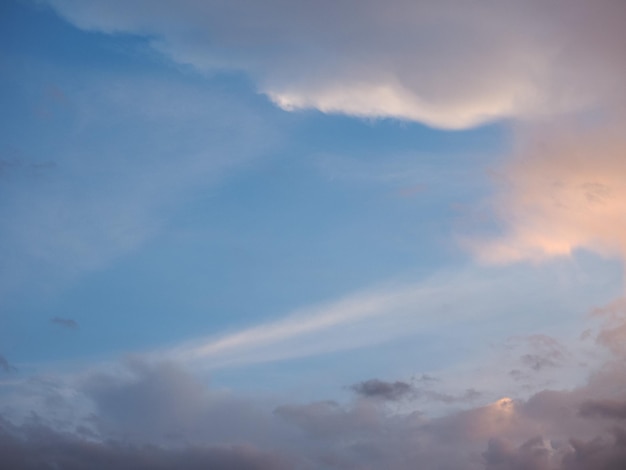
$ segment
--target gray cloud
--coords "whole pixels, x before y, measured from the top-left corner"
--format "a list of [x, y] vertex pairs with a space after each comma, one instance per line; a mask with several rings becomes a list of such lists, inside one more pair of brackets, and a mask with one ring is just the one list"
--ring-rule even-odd
[[54, 324], [65, 328], [72, 329], [78, 329], [79, 327], [78, 323], [74, 320], [69, 318], [56, 317], [52, 317], [50, 321]]

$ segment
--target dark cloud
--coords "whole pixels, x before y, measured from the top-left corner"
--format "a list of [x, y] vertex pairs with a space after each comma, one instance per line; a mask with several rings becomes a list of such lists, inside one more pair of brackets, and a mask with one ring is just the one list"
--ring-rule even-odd
[[471, 401], [480, 397], [482, 393], [474, 389], [468, 389], [460, 395], [455, 395], [434, 390], [430, 388], [431, 382], [437, 382], [438, 380], [429, 376], [424, 375], [411, 381], [424, 384], [418, 387], [412, 383], [401, 381], [388, 382], [377, 379], [372, 379], [355, 384], [350, 387], [357, 395], [366, 398], [379, 399], [389, 401], [410, 400], [424, 400], [448, 404]]
[[358, 383], [352, 386], [351, 389], [359, 395], [368, 398], [378, 398], [393, 401], [405, 398], [411, 395], [415, 391], [413, 386], [408, 383], [400, 381], [391, 382], [387, 382], [376, 379], [372, 379]]
[[65, 328], [72, 329], [78, 329], [79, 327], [78, 323], [74, 320], [69, 318], [57, 317], [53, 317], [50, 321], [54, 324]]
[[0, 417], [0, 467], [13, 470], [42, 470], [46, 469], [65, 470], [195, 470], [279, 470], [292, 468], [291, 464], [281, 455], [261, 451], [251, 446], [231, 446], [227, 445], [170, 449], [149, 445], [140, 446], [114, 441], [101, 442], [92, 440], [83, 439], [71, 434], [58, 432], [40, 423], [31, 423], [20, 426], [15, 426]]
[[583, 403], [582, 404], [579, 411], [581, 416], [590, 417], [599, 417], [613, 419], [626, 419], [626, 401], [604, 400], [590, 400]]
[[0, 355], [0, 371], [7, 373], [16, 371], [17, 369], [9, 363], [9, 361], [2, 355]]

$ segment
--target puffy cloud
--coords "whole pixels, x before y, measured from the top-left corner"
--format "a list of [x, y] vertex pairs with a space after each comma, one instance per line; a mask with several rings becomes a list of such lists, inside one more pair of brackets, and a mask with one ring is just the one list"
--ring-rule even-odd
[[[261, 91], [286, 110], [309, 108], [366, 117], [390, 117], [413, 120], [444, 128], [464, 128], [495, 119], [543, 116], [593, 105], [618, 82], [610, 69], [596, 65], [606, 57], [606, 48], [620, 49], [614, 34], [624, 13], [623, 2], [604, 0], [591, 5], [581, 0], [552, 2], [478, 1], [394, 0], [390, 2], [348, 0], [291, 2], [278, 0], [260, 3], [248, 0], [230, 2], [189, 0], [175, 2], [164, 0], [102, 1], [48, 0], [60, 14], [79, 27], [112, 33], [124, 32], [148, 36], [153, 46], [176, 61], [207, 71], [219, 69], [244, 70], [256, 80]], [[601, 49], [589, 48], [586, 40], [601, 35]]]

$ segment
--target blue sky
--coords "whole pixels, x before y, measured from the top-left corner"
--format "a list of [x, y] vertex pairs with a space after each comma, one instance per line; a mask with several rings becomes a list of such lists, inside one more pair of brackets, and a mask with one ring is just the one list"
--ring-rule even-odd
[[[13, 443], [35, 415], [51, 436], [62, 431], [69, 447], [95, 442], [126, 466], [130, 457], [105, 446], [108, 438], [158, 445], [163, 458], [205, 459], [217, 468], [233, 459], [237, 468], [406, 468], [425, 458], [441, 468], [513, 469], [528, 447], [522, 444], [540, 431], [543, 439], [596, 438], [603, 425], [574, 417], [603, 400], [624, 401], [622, 384], [597, 376], [620, 362], [623, 282], [625, 172], [623, 57], [620, 2], [605, 0], [597, 5], [508, 1], [492, 9], [477, 2], [306, 2], [126, 1], [10, 1], [0, 6], [0, 97], [0, 419], [4, 438]], [[564, 394], [578, 431], [532, 414], [547, 390]], [[568, 456], [578, 448], [549, 446], [550, 468], [568, 469]], [[344, 441], [382, 449], [376, 457], [337, 443]], [[414, 455], [411, 443], [389, 437], [414, 433], [424, 448]], [[214, 447], [237, 444], [253, 450], [218, 454]], [[208, 455], [188, 457], [185, 445], [203, 445]], [[442, 450], [443, 441], [464, 441], [453, 455]], [[469, 440], [460, 429], [467, 424], [482, 429]], [[492, 466], [506, 446], [509, 466]]]

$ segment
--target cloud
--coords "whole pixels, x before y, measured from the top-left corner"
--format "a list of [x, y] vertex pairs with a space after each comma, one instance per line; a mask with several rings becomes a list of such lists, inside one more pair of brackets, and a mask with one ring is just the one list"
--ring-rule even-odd
[[369, 398], [380, 398], [393, 401], [405, 398], [413, 392], [413, 386], [408, 383], [400, 381], [391, 382], [387, 382], [376, 379], [371, 379], [351, 386], [351, 389], [356, 393], [361, 396]]
[[104, 469], [113, 468], [123, 470], [197, 470], [207, 468], [218, 470], [276, 470], [292, 468], [284, 457], [278, 454], [261, 451], [251, 446], [236, 446], [232, 445], [192, 447], [177, 449], [170, 449], [154, 446], [140, 446], [114, 441], [98, 441], [81, 438], [73, 434], [59, 432], [43, 424], [35, 422], [16, 427], [0, 417], [0, 459], [5, 467], [14, 470], [30, 470], [48, 468], [70, 470]]
[[[184, 465], [232, 465], [238, 468], [325, 468], [332, 470], [360, 468], [386, 468], [392, 470], [424, 469], [491, 470], [583, 470], [621, 468], [624, 457], [624, 431], [619, 428], [607, 428], [607, 423], [623, 421], [626, 383], [623, 355], [615, 353], [581, 385], [568, 390], [543, 390], [525, 400], [507, 397], [489, 402], [485, 396], [467, 398], [461, 409], [433, 416], [418, 407], [400, 408], [388, 406], [387, 400], [365, 399], [378, 396], [401, 397], [409, 389], [419, 395], [440, 382], [427, 377], [409, 381], [366, 380], [356, 384], [357, 398], [343, 403], [331, 400], [273, 405], [262, 400], [212, 388], [185, 369], [173, 363], [151, 363], [131, 358], [122, 367], [81, 375], [63, 399], [71, 403], [86, 399], [93, 404], [76, 417], [77, 407], [67, 409], [57, 400], [41, 400], [53, 392], [56, 397], [60, 387], [43, 388], [44, 395], [34, 401], [47, 403], [48, 411], [44, 409], [19, 424], [4, 418], [0, 422], [0, 451], [19, 469], [26, 454], [37, 461], [55, 462], [62, 468], [68, 458], [80, 469], [84, 459], [95, 462], [102, 458], [119, 464], [119, 468], [148, 466], [158, 459], [166, 470], [174, 459]], [[74, 418], [68, 421], [54, 411], [64, 411]], [[470, 398], [479, 400], [478, 406], [469, 406]], [[542, 338], [531, 343], [552, 343]]]
[[356, 393], [359, 397], [392, 401], [408, 400], [413, 401], [417, 400], [443, 403], [447, 404], [467, 402], [475, 400], [483, 395], [475, 389], [467, 389], [463, 393], [456, 395], [433, 390], [427, 385], [432, 379], [420, 380], [416, 381], [427, 383], [418, 387], [412, 379], [411, 383], [402, 381], [387, 382], [377, 379], [371, 379], [353, 385], [349, 388]]
[[[626, 59], [620, 45], [626, 43], [626, 32], [617, 19], [626, 16], [626, 3], [618, 1], [604, 1], [594, 5], [575, 2], [560, 9], [566, 18], [561, 26], [570, 28], [571, 37], [567, 48], [572, 60], [577, 57], [581, 66], [594, 68], [593, 75], [605, 77], [597, 82], [590, 81], [597, 96], [596, 104], [584, 113], [514, 125], [515, 143], [512, 156], [494, 171], [495, 182], [500, 187], [491, 203], [499, 232], [497, 236], [468, 243], [482, 261], [499, 263], [526, 260], [536, 262], [559, 256], [569, 256], [577, 250], [588, 250], [608, 256], [626, 257], [626, 225], [623, 217], [626, 192], [626, 160], [622, 157], [626, 151], [626, 141], [623, 130], [626, 123]], [[575, 80], [589, 78], [588, 71], [557, 62]]]
[[[590, 5], [582, 0], [553, 2], [549, 6], [537, 0], [522, 3], [511, 0], [496, 3], [423, 0], [394, 0], [389, 2], [345, 0], [291, 3], [281, 0], [259, 3], [246, 0], [228, 2], [189, 0], [148, 2], [144, 0], [79, 2], [74, 0], [48, 0], [59, 13], [80, 28], [105, 32], [140, 34], [150, 38], [152, 46], [179, 63], [188, 64], [207, 72], [218, 70], [242, 70], [255, 79], [260, 90], [284, 110], [314, 108], [322, 111], [366, 117], [390, 117], [417, 121], [442, 128], [463, 128], [502, 118], [528, 118], [569, 111], [596, 104], [616, 82], [611, 68], [597, 66], [609, 50], [619, 50], [619, 45], [609, 43], [624, 12], [621, 1], [605, 0]], [[588, 46], [588, 38], [602, 36], [603, 46], [598, 51]]]
[[231, 393], [212, 389], [184, 368], [174, 363], [149, 363], [136, 359], [129, 359], [120, 370], [93, 374], [78, 385], [78, 393], [83, 394], [94, 404], [93, 418], [88, 419], [87, 424], [95, 429], [99, 435], [113, 439], [118, 438], [137, 443], [151, 443], [164, 445], [185, 444], [201, 445], [205, 443], [219, 444], [223, 443], [247, 445], [252, 442], [261, 445], [267, 445], [275, 440], [286, 438], [283, 428], [272, 420], [271, 414], [263, 412], [261, 405], [241, 398]]
[[619, 419], [623, 420], [626, 419], [626, 402], [622, 402], [613, 400], [590, 400], [581, 404], [580, 411], [581, 416], [602, 417], [613, 419]]
[[[189, 341], [170, 349], [155, 351], [154, 355], [209, 368], [232, 366], [307, 357], [336, 351], [367, 347], [412, 334], [428, 332], [451, 325], [465, 325], [467, 332], [481, 331], [482, 324], [506, 311], [513, 316], [526, 314], [530, 296], [552, 305], [557, 295], [567, 291], [568, 301], [564, 304], [560, 297], [553, 315], [569, 315], [590, 305], [587, 295], [596, 296], [600, 290], [589, 291], [595, 284], [587, 281], [592, 271], [587, 272], [584, 277], [573, 276], [570, 267], [556, 263], [539, 273], [526, 266], [469, 269], [458, 272], [442, 271], [418, 282], [391, 283], [362, 290], [335, 300], [290, 312], [281, 317], [275, 318], [232, 332]], [[512, 334], [516, 330], [504, 324], [505, 334]], [[558, 277], [559, 289], [545, 287], [552, 285]]]
[[15, 367], [10, 364], [6, 358], [2, 355], [0, 355], [0, 370], [1, 370], [6, 373], [12, 372], [17, 370]]
[[621, 0], [541, 2], [508, 0], [494, 4], [475, 0], [467, 2], [395, 0], [388, 2], [346, 0], [291, 4], [280, 0], [258, 3], [245, 0], [230, 2], [187, 0], [180, 2], [135, 0], [130, 2], [49, 0], [58, 13], [80, 28], [111, 33], [123, 32], [147, 36], [152, 46], [173, 60], [210, 73], [222, 70], [241, 70], [255, 79], [259, 89], [286, 110], [309, 109], [367, 117], [390, 117], [412, 120], [443, 128], [465, 128], [504, 118], [512, 122], [517, 143], [513, 158], [498, 169], [501, 191], [490, 205], [501, 230], [497, 237], [478, 236], [464, 241], [482, 262], [499, 263], [526, 260], [538, 261], [584, 249], [624, 257], [626, 253], [626, 228], [622, 217], [626, 175], [623, 154], [626, 144], [623, 136], [626, 70], [622, 44], [626, 43], [626, 35], [620, 18], [626, 17], [626, 5]]
[[477, 243], [474, 247], [480, 259], [490, 262], [507, 262], [521, 260], [539, 261], [550, 257], [571, 255], [576, 249], [587, 249], [606, 255], [616, 255], [624, 259], [626, 255], [626, 224], [622, 216], [626, 194], [626, 161], [623, 157], [626, 141], [622, 130], [625, 120], [619, 119], [619, 125], [583, 127], [576, 125], [559, 130], [547, 125], [542, 129], [534, 129], [533, 134], [522, 144], [515, 157], [502, 169], [503, 189], [495, 204], [495, 210], [504, 227], [502, 236], [491, 241]]
[[532, 438], [518, 447], [516, 447], [509, 442], [497, 438], [490, 440], [488, 449], [483, 454], [486, 465], [485, 470], [606, 470], [623, 468], [626, 464], [626, 430], [619, 428], [614, 428], [608, 435], [594, 438], [588, 441], [573, 439], [566, 443], [559, 443], [547, 442], [540, 437]]
[[72, 329], [78, 329], [79, 327], [78, 323], [74, 320], [69, 318], [56, 317], [52, 317], [50, 321], [54, 324], [65, 328]]
[[[267, 360], [274, 360], [316, 354], [333, 350], [348, 348], [364, 343], [369, 343], [373, 340], [367, 337], [348, 342], [344, 330], [347, 325], [355, 325], [367, 320], [371, 321], [377, 317], [404, 314], [420, 297], [424, 297], [427, 291], [416, 286], [405, 287], [401, 286], [360, 293], [323, 305], [294, 312], [281, 319], [254, 326], [219, 338], [210, 338], [184, 345], [168, 353], [181, 360], [196, 361], [225, 360], [231, 362], [253, 362]], [[303, 341], [302, 338], [319, 338], [320, 333], [327, 335], [327, 340], [320, 342]]]

